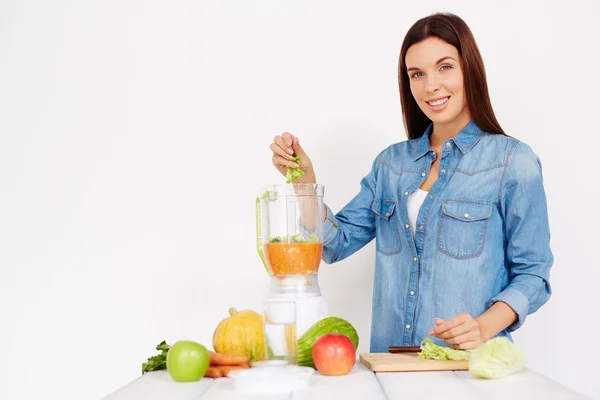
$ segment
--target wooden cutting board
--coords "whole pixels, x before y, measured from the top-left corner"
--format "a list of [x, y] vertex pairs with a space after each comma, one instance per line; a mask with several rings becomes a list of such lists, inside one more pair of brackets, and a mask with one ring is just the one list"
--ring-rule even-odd
[[420, 371], [433, 371], [456, 370], [468, 370], [468, 360], [423, 360], [418, 358], [416, 353], [400, 353], [396, 354], [388, 353], [361, 353], [359, 357], [361, 363], [374, 372], [397, 372]]

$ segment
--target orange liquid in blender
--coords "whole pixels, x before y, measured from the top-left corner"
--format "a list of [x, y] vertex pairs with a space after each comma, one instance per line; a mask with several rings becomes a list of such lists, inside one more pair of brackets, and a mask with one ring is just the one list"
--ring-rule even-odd
[[322, 243], [268, 243], [264, 245], [265, 257], [273, 275], [304, 274], [316, 274], [321, 260], [323, 245]]

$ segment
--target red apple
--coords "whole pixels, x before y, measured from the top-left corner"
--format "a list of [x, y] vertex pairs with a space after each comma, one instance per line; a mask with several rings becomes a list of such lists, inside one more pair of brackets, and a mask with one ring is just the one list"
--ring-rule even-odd
[[346, 375], [352, 370], [356, 360], [356, 350], [351, 340], [346, 336], [342, 334], [325, 334], [316, 341], [312, 349], [312, 356], [316, 369], [323, 375], [335, 376]]

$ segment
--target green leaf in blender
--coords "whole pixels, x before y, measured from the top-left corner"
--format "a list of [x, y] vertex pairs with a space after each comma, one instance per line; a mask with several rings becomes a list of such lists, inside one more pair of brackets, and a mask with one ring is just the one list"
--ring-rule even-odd
[[314, 232], [306, 239], [301, 233], [289, 236], [277, 236], [269, 238], [269, 243], [319, 243], [321, 242], [318, 236]]
[[288, 184], [292, 181], [296, 180], [302, 176], [304, 176], [304, 173], [300, 166], [300, 156], [296, 156], [291, 158], [291, 160], [299, 165], [299, 167], [293, 168], [291, 167], [287, 167], [287, 173], [286, 175], [287, 179], [286, 183]]
[[289, 242], [296, 243], [305, 243], [306, 241], [302, 234], [298, 234], [290, 236], [289, 241]]
[[314, 233], [312, 233], [307, 239], [306, 237], [306, 242], [309, 243], [319, 243], [321, 242], [318, 236]]
[[514, 346], [514, 344], [506, 337], [497, 337], [488, 341], [473, 351], [469, 361], [469, 370], [474, 377], [488, 379], [502, 378], [514, 373], [521, 371], [525, 368], [526, 358], [524, 353]]
[[470, 355], [469, 351], [465, 350], [459, 350], [453, 349], [449, 347], [437, 345], [434, 343], [430, 337], [424, 339], [421, 343], [421, 350], [418, 354], [418, 358], [423, 359], [446, 360], [468, 360]]

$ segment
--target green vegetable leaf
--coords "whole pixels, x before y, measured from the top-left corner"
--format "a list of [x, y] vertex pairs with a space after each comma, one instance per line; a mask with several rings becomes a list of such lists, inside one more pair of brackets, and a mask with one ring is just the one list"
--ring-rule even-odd
[[300, 166], [295, 168], [289, 167], [287, 167], [287, 173], [286, 175], [287, 179], [286, 183], [288, 184], [292, 181], [296, 180], [302, 176], [304, 176], [304, 171], [301, 169], [300, 164], [300, 156], [296, 156], [291, 158], [291, 160], [299, 165]]
[[428, 337], [421, 342], [421, 351], [417, 354], [418, 358], [423, 359], [448, 360], [468, 360], [470, 355], [469, 351], [463, 350], [459, 350], [453, 349], [449, 347], [437, 345], [433, 343], [432, 339]]
[[164, 340], [156, 346], [156, 350], [161, 351], [161, 353], [150, 357], [142, 365], [142, 374], [153, 371], [159, 370], [166, 369], [166, 359], [168, 351], [170, 347]]
[[488, 379], [502, 378], [514, 373], [521, 371], [525, 368], [526, 360], [525, 354], [514, 346], [514, 344], [506, 337], [497, 337], [488, 341], [473, 351], [469, 363], [469, 370], [474, 377]]
[[289, 241], [293, 243], [305, 243], [306, 241], [301, 233], [290, 236], [290, 237]]
[[171, 346], [167, 344], [166, 341], [163, 340], [159, 345], [157, 345], [156, 349], [162, 351], [168, 351], [170, 347]]
[[309, 243], [320, 243], [320, 240], [318, 236], [314, 233], [313, 232], [310, 237], [306, 238], [306, 242]]
[[314, 233], [306, 239], [301, 233], [289, 236], [281, 236], [269, 237], [269, 243], [320, 243], [321, 241], [318, 236]]

